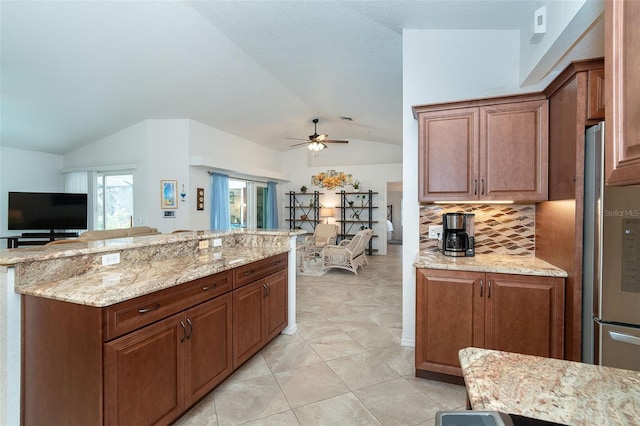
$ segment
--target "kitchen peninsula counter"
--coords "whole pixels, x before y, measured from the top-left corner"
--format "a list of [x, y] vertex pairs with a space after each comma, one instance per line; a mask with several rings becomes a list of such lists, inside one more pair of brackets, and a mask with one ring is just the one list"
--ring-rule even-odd
[[525, 275], [537, 276], [558, 277], [564, 278], [567, 277], [567, 272], [535, 257], [529, 256], [491, 255], [481, 254], [477, 254], [473, 257], [456, 257], [444, 256], [441, 252], [427, 251], [420, 251], [416, 257], [413, 266], [417, 268], [450, 270], [455, 271], [467, 271]]
[[640, 372], [548, 358], [470, 347], [460, 350], [459, 356], [471, 406], [474, 410], [493, 410], [570, 425], [635, 425], [640, 417]]
[[[269, 231], [241, 231], [223, 232], [194, 232], [71, 243], [27, 249], [0, 250], [0, 265], [15, 266], [15, 289], [17, 293], [97, 307], [107, 306], [273, 256], [290, 251], [289, 237], [297, 235], [296, 231], [283, 230]], [[117, 254], [120, 260], [117, 264], [102, 266], [102, 255]], [[214, 247], [213, 241], [218, 239], [222, 244]]]

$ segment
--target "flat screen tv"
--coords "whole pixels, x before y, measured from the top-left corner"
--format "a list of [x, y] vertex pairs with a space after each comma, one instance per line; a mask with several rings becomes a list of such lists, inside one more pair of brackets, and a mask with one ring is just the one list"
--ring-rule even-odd
[[52, 232], [56, 230], [72, 230], [87, 229], [87, 194], [63, 193], [23, 192], [8, 192], [8, 230], [48, 230]]

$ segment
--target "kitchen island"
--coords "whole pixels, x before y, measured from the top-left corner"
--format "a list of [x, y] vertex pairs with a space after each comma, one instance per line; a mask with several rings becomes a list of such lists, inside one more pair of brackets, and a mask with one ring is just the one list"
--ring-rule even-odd
[[[0, 404], [0, 424], [20, 424], [20, 397], [33, 381], [42, 382], [34, 368], [23, 365], [53, 365], [51, 380], [63, 395], [84, 383], [101, 381], [103, 376], [98, 370], [102, 357], [101, 341], [105, 341], [105, 357], [109, 345], [140, 333], [154, 324], [175, 323], [173, 335], [186, 342], [193, 336], [190, 346], [165, 352], [183, 359], [187, 354], [193, 363], [196, 345], [211, 346], [201, 339], [213, 337], [195, 333], [197, 320], [208, 321], [207, 331], [222, 321], [227, 323], [216, 332], [230, 345], [232, 302], [238, 304], [240, 317], [232, 317], [236, 324], [245, 323], [241, 315], [252, 315], [252, 337], [259, 342], [248, 342], [231, 366], [226, 351], [226, 365], [232, 368], [245, 360], [277, 332], [290, 333], [295, 332], [295, 240], [298, 232], [286, 230], [232, 230], [219, 232], [202, 231], [43, 246], [26, 249], [0, 250], [0, 284], [3, 290], [0, 300], [0, 312], [6, 332], [2, 337]], [[74, 375], [78, 381], [65, 385], [72, 375], [55, 377], [55, 370], [77, 371], [85, 360], [91, 367]], [[92, 344], [81, 348], [77, 359], [70, 348], [83, 339]], [[251, 303], [258, 302], [263, 306], [244, 308], [242, 296], [249, 294]], [[85, 393], [100, 405], [100, 387]], [[264, 311], [266, 316], [254, 320], [256, 309]], [[64, 421], [54, 416], [49, 418], [51, 424]], [[48, 338], [51, 332], [59, 333], [58, 339]], [[50, 344], [56, 353], [41, 349]], [[44, 362], [30, 360], [32, 356], [41, 357]], [[20, 387], [20, 370], [26, 385]], [[208, 364], [204, 358], [201, 368], [208, 368]], [[56, 346], [55, 341], [66, 342]], [[180, 398], [182, 408], [186, 403]]]
[[619, 369], [575, 362], [470, 347], [460, 350], [459, 355], [470, 404], [473, 410], [492, 410], [570, 425], [631, 425], [640, 422], [640, 372]]

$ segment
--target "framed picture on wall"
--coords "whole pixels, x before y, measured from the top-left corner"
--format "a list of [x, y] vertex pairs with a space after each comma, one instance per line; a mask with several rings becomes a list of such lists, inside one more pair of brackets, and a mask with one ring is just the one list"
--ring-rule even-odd
[[161, 180], [161, 209], [175, 209], [178, 207], [177, 202], [177, 180]]

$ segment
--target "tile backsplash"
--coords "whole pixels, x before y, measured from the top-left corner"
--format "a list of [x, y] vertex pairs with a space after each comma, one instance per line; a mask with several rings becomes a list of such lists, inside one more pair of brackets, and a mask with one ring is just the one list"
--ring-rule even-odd
[[475, 241], [477, 254], [492, 254], [530, 256], [535, 256], [535, 205], [420, 205], [420, 250], [434, 251], [438, 249], [437, 240], [429, 240], [428, 235], [428, 225], [442, 225], [442, 214], [454, 212], [475, 213]]

